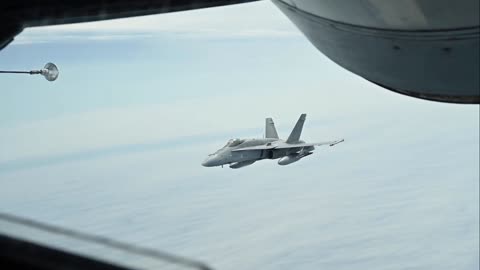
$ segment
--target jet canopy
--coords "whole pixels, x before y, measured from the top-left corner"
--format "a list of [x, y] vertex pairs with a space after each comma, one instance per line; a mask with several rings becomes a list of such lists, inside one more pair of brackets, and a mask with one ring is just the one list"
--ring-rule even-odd
[[233, 147], [237, 146], [241, 144], [246, 141], [244, 139], [240, 139], [236, 138], [237, 139], [230, 139], [227, 143], [226, 145], [219, 149], [214, 153], [213, 154], [209, 154], [209, 156], [212, 156], [218, 153], [224, 149], [226, 148]]
[[226, 147], [234, 147], [239, 145], [245, 141], [246, 140], [235, 138], [237, 139], [230, 139], [225, 146]]

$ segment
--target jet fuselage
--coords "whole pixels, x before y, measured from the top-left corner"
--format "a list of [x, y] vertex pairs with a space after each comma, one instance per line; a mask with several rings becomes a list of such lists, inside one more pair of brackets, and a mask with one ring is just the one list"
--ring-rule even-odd
[[[314, 150], [314, 146], [299, 147], [295, 147], [295, 144], [287, 144], [285, 141], [271, 138], [267, 138], [263, 139], [237, 139], [229, 141], [224, 147], [209, 155], [206, 160], [202, 164], [203, 166], [208, 167], [220, 166], [228, 164], [234, 164], [240, 168], [243, 164], [248, 165], [253, 164], [253, 162], [264, 159], [276, 159], [283, 158], [301, 151], [307, 153]], [[288, 148], [276, 149], [275, 148], [269, 149], [259, 149], [240, 151], [237, 150], [248, 147], [263, 146], [261, 145], [274, 147], [281, 145], [288, 145], [292, 147]], [[298, 141], [299, 144], [305, 143], [302, 141]], [[287, 165], [285, 164], [279, 163], [281, 165]]]
[[272, 118], [265, 118], [265, 138], [261, 139], [232, 139], [223, 147], [207, 157], [201, 164], [206, 167], [222, 166], [228, 164], [230, 168], [236, 169], [250, 165], [259, 160], [268, 159], [279, 159], [278, 165], [287, 165], [298, 161], [303, 158], [312, 154], [315, 146], [328, 145], [333, 146], [344, 141], [343, 139], [339, 140], [313, 143], [306, 143], [300, 139], [304, 123], [306, 119], [306, 114], [302, 114], [296, 123], [287, 140], [281, 140], [278, 135]]

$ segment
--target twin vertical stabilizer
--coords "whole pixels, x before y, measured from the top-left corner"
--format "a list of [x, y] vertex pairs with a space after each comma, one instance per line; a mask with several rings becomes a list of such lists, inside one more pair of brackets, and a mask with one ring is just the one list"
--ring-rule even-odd
[[[286, 141], [286, 143], [297, 143], [299, 142], [303, 127], [304, 123], [306, 119], [306, 114], [302, 114], [298, 120], [296, 124], [291, 133]], [[268, 138], [273, 138], [277, 139], [279, 138], [272, 118], [266, 118], [266, 122], [265, 137]]]
[[304, 123], [306, 119], [306, 114], [302, 114], [298, 120], [296, 124], [291, 133], [286, 141], [286, 143], [297, 143], [299, 142], [303, 127]]
[[272, 118], [266, 118], [265, 139], [266, 138], [272, 138], [279, 139], [278, 134], [276, 130], [275, 125]]

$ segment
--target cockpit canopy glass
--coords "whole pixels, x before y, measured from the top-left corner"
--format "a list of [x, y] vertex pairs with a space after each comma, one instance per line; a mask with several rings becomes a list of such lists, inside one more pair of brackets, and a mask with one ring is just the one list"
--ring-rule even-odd
[[246, 140], [238, 139], [232, 139], [228, 141], [225, 147], [234, 147], [239, 145], [245, 141]]

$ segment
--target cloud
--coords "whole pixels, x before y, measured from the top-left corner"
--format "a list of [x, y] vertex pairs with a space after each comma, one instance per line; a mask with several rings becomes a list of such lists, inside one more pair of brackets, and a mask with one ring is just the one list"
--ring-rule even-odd
[[260, 1], [260, 2], [238, 5], [181, 12], [112, 20], [65, 25], [40, 27], [27, 29], [18, 36], [13, 44], [25, 44], [80, 40], [92, 40], [97, 41], [120, 40], [144, 38], [152, 38], [162, 35], [175, 35], [176, 37], [209, 39], [214, 38], [288, 38], [301, 36], [300, 32], [293, 25], [270, 1]]

